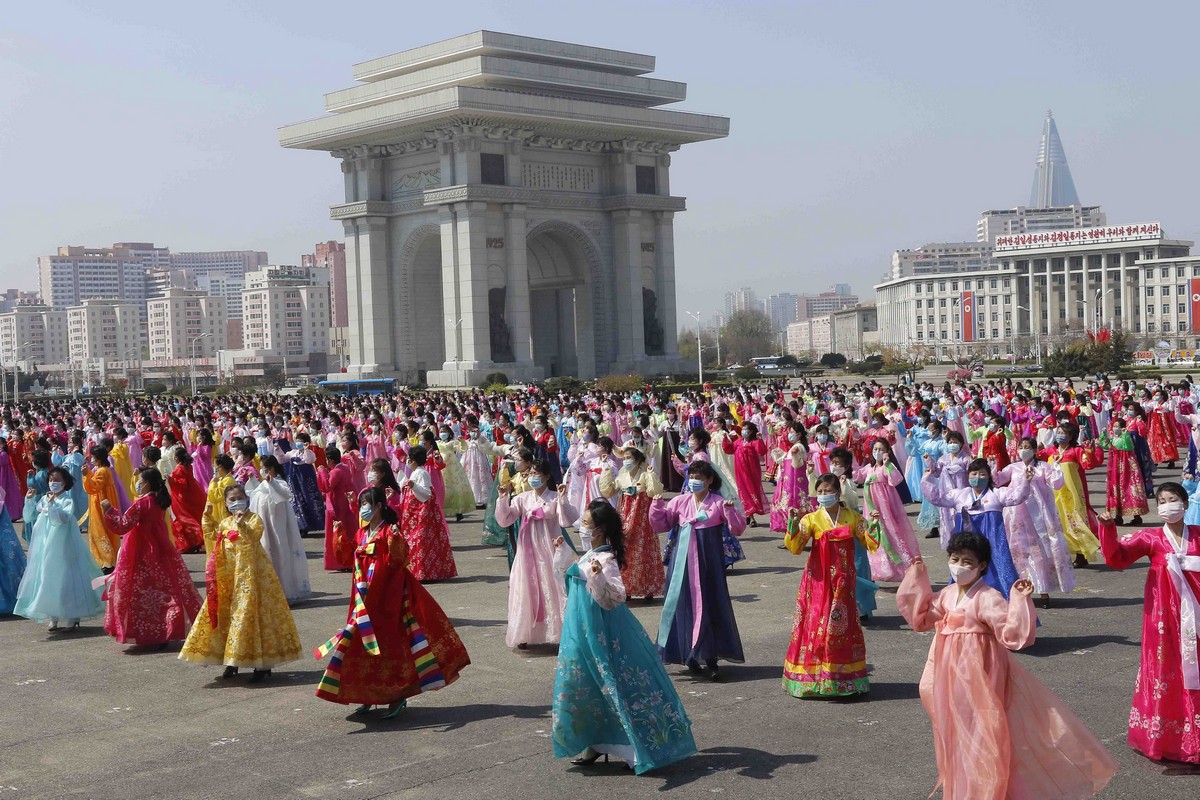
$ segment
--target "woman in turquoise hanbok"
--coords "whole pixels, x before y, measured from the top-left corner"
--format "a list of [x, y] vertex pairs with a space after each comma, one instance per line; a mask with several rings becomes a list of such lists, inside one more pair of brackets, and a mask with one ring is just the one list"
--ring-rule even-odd
[[566, 576], [567, 602], [555, 678], [552, 714], [552, 739], [555, 758], [580, 755], [571, 763], [584, 766], [592, 764], [602, 755], [622, 758], [637, 775], [679, 761], [697, 752], [690, 724], [679, 697], [660, 660], [658, 650], [625, 604], [626, 594], [620, 572], [624, 558], [621, 518], [608, 502], [602, 499], [590, 503], [582, 514], [582, 526], [591, 529], [593, 548], [573, 564], [574, 554], [562, 537], [555, 542], [555, 568]]
[[59, 621], [65, 622], [67, 627], [77, 627], [80, 620], [101, 615], [104, 611], [100, 588], [101, 571], [95, 562], [76, 520], [71, 492], [73, 481], [68, 471], [61, 467], [53, 467], [48, 474], [48, 492], [38, 501], [34, 501], [35, 489], [31, 489], [26, 496], [23, 512], [27, 530], [31, 530], [28, 566], [19, 586], [14, 613], [39, 622], [50, 621], [50, 631], [60, 630]]
[[0, 487], [0, 615], [12, 614], [16, 605], [18, 589], [26, 568], [26, 556], [4, 503], [3, 489]]

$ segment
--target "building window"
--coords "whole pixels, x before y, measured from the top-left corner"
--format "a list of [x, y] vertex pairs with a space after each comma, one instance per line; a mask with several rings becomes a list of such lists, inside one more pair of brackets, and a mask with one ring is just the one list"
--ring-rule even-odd
[[1148, 322], [1146, 326], [1147, 332], [1151, 333], [1155, 332], [1155, 322]]
[[992, 338], [999, 338], [999, 329], [993, 327], [992, 332]]
[[990, 298], [989, 304], [994, 306], [998, 304], [998, 300], [999, 300], [998, 296], [993, 295]]
[[958, 281], [952, 281], [951, 286], [951, 290], [953, 291], [957, 291], [959, 287], [958, 286]]
[[939, 281], [938, 288], [939, 291], [946, 291], [946, 281]]
[[636, 193], [650, 195], [657, 194], [656, 168], [653, 166], [636, 166]]
[[504, 154], [482, 153], [480, 157], [481, 161], [481, 183], [488, 185], [506, 185], [506, 177], [505, 158]]
[[1163, 296], [1168, 296], [1170, 293], [1170, 287], [1166, 286], [1162, 286], [1160, 294]]
[[918, 283], [919, 284], [915, 284], [915, 293], [920, 294], [922, 290], [922, 285]]
[[947, 302], [945, 298], [939, 300], [939, 307], [945, 308]]
[[922, 339], [924, 338], [923, 333], [922, 331], [917, 331], [916, 336], [917, 339]]
[[1188, 294], [1188, 287], [1182, 283], [1177, 286], [1177, 294], [1182, 296]]
[[941, 339], [945, 340], [949, 337], [948, 336], [946, 331], [942, 331], [941, 334]]
[[1186, 314], [1186, 304], [1182, 303], [1178, 303], [1177, 309], [1179, 314]]
[[1148, 305], [1147, 308], [1147, 315], [1152, 317], [1155, 313], [1155, 306], [1153, 305]]
[[972, 288], [970, 280], [965, 280], [963, 284], [963, 289], [965, 290], [969, 290]]
[[993, 278], [991, 278], [989, 284], [991, 289], [996, 289], [997, 287], [997, 279]]
[[1165, 315], [1169, 315], [1170, 311], [1170, 304], [1164, 303], [1162, 306], [1162, 313]]
[[921, 316], [917, 316], [916, 319], [916, 324], [920, 326], [923, 322], [923, 317]]
[[948, 317], [944, 314], [940, 316], [940, 324], [946, 324], [947, 318]]
[[1160, 272], [1161, 278], [1168, 278], [1170, 273], [1169, 267], [1163, 267]]

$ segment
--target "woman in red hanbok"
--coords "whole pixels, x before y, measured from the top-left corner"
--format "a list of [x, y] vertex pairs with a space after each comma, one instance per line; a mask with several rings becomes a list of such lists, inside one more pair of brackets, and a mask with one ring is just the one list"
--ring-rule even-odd
[[789, 649], [785, 660], [783, 688], [794, 697], [836, 697], [868, 693], [869, 685], [864, 639], [856, 596], [855, 539], [870, 551], [876, 549], [879, 543], [867, 533], [867, 524], [857, 512], [841, 505], [841, 486], [837, 477], [823, 476], [816, 485], [819, 509], [801, 517], [800, 509], [790, 509], [784, 547], [799, 555], [811, 539], [812, 547], [799, 588]]
[[347, 622], [344, 629], [314, 652], [318, 659], [332, 653], [331, 660], [318, 686], [317, 697], [340, 704], [362, 704], [355, 714], [368, 713], [373, 705], [387, 705], [389, 718], [406, 706], [406, 699], [422, 692], [437, 690], [455, 681], [471, 659], [444, 611], [407, 568], [409, 548], [397, 527], [397, 520], [382, 489], [370, 488], [361, 495], [359, 515], [364, 525], [357, 531], [353, 581]]
[[328, 468], [322, 467], [317, 472], [317, 484], [325, 499], [325, 530], [324, 569], [329, 570], [350, 570], [353, 565], [354, 532], [358, 527], [351, 501], [356, 495], [349, 467], [341, 462], [341, 454], [337, 447], [331, 446], [325, 450]]
[[1157, 403], [1148, 404], [1149, 420], [1149, 428], [1148, 443], [1152, 460], [1158, 464], [1166, 464], [1168, 468], [1173, 468], [1178, 457], [1178, 448], [1174, 420], [1175, 413], [1171, 406], [1166, 393], [1160, 391], [1157, 396]]
[[767, 452], [764, 442], [759, 438], [757, 426], [751, 422], [745, 422], [742, 427], [741, 439], [735, 439], [726, 435], [722, 442], [722, 448], [725, 453], [734, 456], [734, 471], [738, 494], [751, 527], [757, 527], [755, 515], [769, 513], [769, 507], [763, 487], [762, 464]]
[[[632, 446], [622, 449], [623, 461], [621, 470], [614, 476], [611, 469], [605, 469], [600, 476], [599, 485], [600, 491], [606, 499], [618, 498], [618, 508], [622, 522], [625, 566], [620, 570], [627, 597], [644, 597], [647, 601], [664, 594], [665, 574], [659, 537], [650, 524], [649, 511], [652, 501], [663, 495], [663, 487], [655, 471], [647, 466], [644, 453]], [[583, 532], [584, 544], [590, 543], [590, 532]]]
[[1184, 525], [1188, 493], [1177, 483], [1163, 483], [1157, 488], [1158, 513], [1165, 523], [1163, 527], [1142, 529], [1121, 540], [1109, 514], [1101, 515], [1100, 539], [1106, 563], [1114, 569], [1126, 569], [1145, 556], [1150, 561], [1145, 588], [1141, 658], [1128, 725], [1128, 745], [1151, 759], [1200, 764], [1200, 671], [1197, 658], [1197, 619], [1200, 615], [1200, 527]]
[[431, 477], [426, 468], [428, 457], [425, 447], [415, 446], [410, 449], [408, 457], [409, 474], [401, 484], [402, 490], [400, 529], [409, 547], [409, 568], [414, 578], [422, 582], [437, 581], [457, 577], [457, 570], [450, 543], [450, 535], [443, 515], [433, 495]]
[[1110, 432], [1104, 432], [1099, 441], [1100, 448], [1107, 450], [1106, 512], [1117, 519], [1119, 524], [1123, 524], [1122, 518], [1126, 515], [1132, 515], [1131, 525], [1142, 525], [1142, 515], [1148, 512], [1147, 484], [1139, 464], [1133, 438], [1126, 429], [1126, 420], [1122, 418], [1113, 419]]
[[172, 523], [171, 530], [176, 549], [182, 553], [195, 553], [204, 551], [202, 519], [208, 496], [193, 475], [191, 457], [182, 446], [177, 446], [174, 455], [176, 465], [169, 478], [169, 490], [172, 503]]
[[115, 566], [107, 585], [104, 630], [118, 642], [142, 645], [164, 645], [169, 642], [185, 640], [200, 610], [201, 599], [186, 567], [167, 530], [165, 511], [171, 507], [171, 497], [161, 475], [155, 468], [142, 468], [135, 477], [138, 499], [122, 514], [106, 500], [100, 500], [108, 529], [123, 536]]

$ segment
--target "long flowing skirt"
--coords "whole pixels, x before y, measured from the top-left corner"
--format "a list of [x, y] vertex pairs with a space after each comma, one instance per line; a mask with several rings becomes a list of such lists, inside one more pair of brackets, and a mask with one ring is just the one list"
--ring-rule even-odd
[[[666, 640], [657, 641], [664, 663], [686, 664], [690, 661], [703, 664], [721, 659], [738, 663], [744, 662], [744, 652], [734, 614], [724, 569], [724, 550], [722, 532], [726, 526], [714, 526], [693, 531], [687, 548], [678, 547], [671, 548], [667, 584], [671, 587], [676, 570], [680, 570], [680, 589]], [[689, 558], [696, 558], [695, 571], [698, 579], [695, 593], [690, 578]], [[664, 616], [669, 608], [664, 604]]]
[[135, 529], [125, 536], [105, 594], [107, 604], [104, 617], [104, 630], [118, 642], [142, 645], [154, 645], [186, 639], [199, 611], [202, 601], [178, 550], [151, 539], [141, 530]]
[[1115, 516], [1130, 516], [1148, 514], [1149, 508], [1144, 481], [1134, 451], [1119, 450], [1114, 447], [1108, 453], [1108, 475], [1106, 487], [1106, 509], [1109, 514]]
[[623, 525], [625, 556], [626, 565], [621, 571], [627, 597], [659, 597], [664, 594], [665, 574], [660, 552], [659, 538], [650, 525], [648, 513], [651, 500], [647, 494], [629, 495], [621, 494], [620, 509]]
[[[316, 693], [321, 699], [342, 704], [387, 705], [429, 690], [453, 683], [470, 661], [466, 650], [453, 626], [434, 598], [405, 569], [375, 569], [366, 597], [366, 605], [379, 648], [377, 656], [365, 651], [361, 635], [355, 635], [340, 656], [327, 667]], [[354, 615], [354, 602], [352, 597], [347, 620]]]
[[855, 596], [860, 616], [869, 616], [877, 609], [876, 595], [878, 591], [878, 584], [873, 581], [868, 551], [855, 540], [854, 564], [856, 573]]
[[6, 508], [0, 505], [0, 614], [12, 614], [16, 604], [18, 590], [27, 565], [26, 556]]
[[991, 558], [982, 577], [984, 583], [1000, 591], [1008, 599], [1012, 585], [1021, 577], [1016, 568], [1010, 548], [1002, 511], [985, 511], [978, 513], [960, 512], [956, 532], [973, 531], [984, 536], [991, 546]]
[[795, 467], [790, 458], [785, 458], [780, 468], [770, 505], [770, 527], [772, 531], [779, 532], [786, 531], [789, 511], [794, 508], [801, 509], [804, 514], [814, 509], [816, 503], [809, 496], [809, 485], [806, 464]]
[[1067, 546], [1049, 488], [1034, 489], [1025, 503], [1004, 508], [1003, 515], [1014, 566], [1020, 576], [1030, 579], [1034, 585], [1034, 591], [1040, 595], [1053, 592], [1070, 593], [1075, 585], [1075, 576]]
[[491, 466], [487, 459], [477, 447], [469, 446], [462, 458], [462, 466], [466, 474], [472, 493], [476, 507], [483, 506], [487, 503], [492, 484], [492, 473]]
[[313, 465], [292, 461], [286, 467], [287, 481], [291, 494], [291, 502], [301, 533], [324, 530], [325, 524], [325, 500], [318, 487], [316, 471]]
[[566, 600], [564, 583], [555, 572], [553, 564], [553, 537], [544, 522], [531, 522], [522, 526], [510, 575], [508, 602], [508, 624], [506, 634], [506, 645], [558, 643], [562, 631]]
[[856, 600], [855, 539], [848, 528], [836, 528], [815, 539], [799, 588], [790, 644], [784, 664], [783, 687], [791, 695], [797, 697], [828, 697], [860, 694], [869, 691], [865, 643]]
[[443, 513], [447, 518], [461, 514], [468, 514], [476, 509], [476, 500], [473, 490], [466, 473], [455, 452], [448, 448], [440, 448], [446, 465], [441, 474], [445, 484], [445, 495], [442, 508]]
[[559, 649], [553, 695], [552, 738], [555, 757], [571, 757], [590, 747], [625, 759], [638, 775], [680, 760], [696, 752], [691, 726], [672, 682], [660, 663], [657, 650], [625, 603], [605, 611], [592, 598], [576, 564], [567, 572], [568, 594], [565, 623]]
[[457, 576], [457, 569], [450, 543], [450, 537], [446, 523], [432, 498], [423, 502], [417, 500], [411, 489], [405, 488], [400, 527], [409, 548], [409, 568], [416, 580], [421, 582], [445, 580]]
[[1099, 559], [1100, 543], [1095, 532], [1098, 527], [1098, 520], [1088, 501], [1087, 494], [1078, 464], [1071, 462], [1060, 462], [1065, 480], [1063, 486], [1055, 491], [1055, 503], [1066, 540], [1071, 553], [1082, 554], [1089, 562]]
[[881, 541], [879, 548], [869, 555], [872, 579], [877, 582], [900, 583], [908, 566], [920, 552], [918, 543], [910, 521], [894, 488], [882, 482], [871, 482], [867, 487], [872, 507], [880, 511], [882, 516], [880, 524], [885, 541]]
[[1158, 464], [1172, 463], [1178, 460], [1178, 450], [1173, 423], [1165, 413], [1160, 411], [1150, 413], [1148, 439], [1151, 458]]
[[92, 585], [101, 577], [101, 570], [96, 564], [84, 539], [73, 525], [47, 525], [33, 535], [29, 550], [28, 563], [18, 588], [16, 604], [13, 613], [39, 622], [53, 620], [74, 621], [100, 616], [104, 611], [100, 590]]
[[659, 462], [658, 466], [659, 474], [665, 492], [672, 493], [681, 491], [683, 487], [683, 477], [674, 468], [672, 457], [677, 454], [681, 441], [678, 433], [672, 430], [665, 430], [660, 440]]

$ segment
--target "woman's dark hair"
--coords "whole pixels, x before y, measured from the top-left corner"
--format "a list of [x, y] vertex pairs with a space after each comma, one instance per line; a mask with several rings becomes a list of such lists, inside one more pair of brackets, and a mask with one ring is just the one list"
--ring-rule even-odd
[[970, 552], [982, 563], [991, 563], [992, 552], [990, 543], [983, 535], [972, 532], [961, 532], [950, 537], [946, 551], [948, 556], [964, 552]]
[[1057, 427], [1063, 430], [1068, 439], [1063, 444], [1069, 447], [1075, 446], [1078, 440], [1080, 429], [1078, 424], [1067, 420], [1058, 423]]
[[703, 461], [693, 461], [688, 466], [688, 478], [709, 479], [711, 482], [708, 490], [715, 492], [720, 492], [722, 485], [722, 481], [720, 476], [710, 463]]
[[423, 467], [427, 463], [428, 457], [428, 450], [423, 446], [417, 445], [411, 447], [408, 452], [408, 459], [419, 467]]
[[369, 464], [369, 469], [377, 473], [380, 477], [380, 484], [378, 488], [386, 489], [390, 488], [398, 493], [402, 490], [397, 481], [393, 470], [389, 462], [385, 459], [375, 459]]
[[39, 470], [44, 469], [48, 469], [52, 463], [51, 455], [49, 451], [41, 450], [37, 450], [32, 453], [32, 466]]
[[852, 467], [854, 458], [853, 454], [849, 449], [842, 447], [834, 447], [829, 453], [829, 458], [832, 463], [835, 459], [840, 463], [844, 463]]
[[240, 447], [239, 451], [242, 455], [247, 457], [251, 462], [258, 455], [258, 451], [256, 445], [250, 444], [244, 444]]
[[236, 491], [240, 491], [245, 495], [245, 490], [243, 485], [235, 482], [226, 488], [223, 494], [224, 499], [228, 500], [230, 494]]
[[646, 457], [643, 451], [637, 447], [629, 446], [625, 446], [622, 451], [624, 457], [633, 459], [636, 463], [635, 466], [646, 463]]
[[840, 478], [832, 473], [824, 473], [817, 477], [813, 485], [814, 489], [819, 491], [820, 487], [824, 484], [832, 487], [840, 499], [842, 492], [842, 487]]
[[393, 525], [397, 523], [398, 519], [394, 510], [388, 505], [386, 493], [384, 489], [379, 487], [370, 487], [362, 492], [359, 498], [359, 506], [364, 505], [369, 503], [371, 507], [381, 505], [381, 518], [384, 524]]
[[109, 452], [106, 448], [101, 445], [95, 445], [89, 451], [89, 455], [96, 461], [98, 465], [107, 467], [109, 464], [108, 460]]
[[229, 472], [233, 471], [235, 464], [233, 459], [228, 454], [219, 454], [214, 460], [215, 466], [223, 469]]
[[155, 464], [162, 459], [162, 453], [160, 447], [148, 446], [142, 450], [143, 460], [148, 460], [150, 463]]
[[606, 544], [610, 546], [619, 567], [625, 568], [625, 546], [623, 535], [622, 521], [618, 513], [607, 500], [599, 499], [589, 503], [586, 509], [591, 515], [594, 530], [599, 530], [603, 533]]
[[951, 430], [945, 433], [944, 439], [948, 443], [957, 443], [961, 446], [966, 444], [963, 436], [959, 431]]
[[711, 437], [707, 430], [701, 427], [688, 431], [687, 435], [688, 439], [693, 438], [700, 444], [700, 449], [706, 449], [711, 441]]
[[58, 475], [63, 484], [64, 492], [70, 492], [76, 483], [73, 477], [65, 468], [58, 466], [54, 466], [47, 471], [48, 479], [55, 475]]
[[329, 463], [335, 465], [341, 463], [341, 452], [337, 446], [333, 445], [326, 446], [325, 452], [326, 458]]
[[171, 497], [164, 478], [156, 468], [150, 467], [144, 467], [137, 470], [137, 474], [146, 485], [149, 490], [149, 494], [153, 496], [156, 504], [164, 510], [171, 507]]
[[531, 464], [534, 459], [534, 453], [530, 450], [521, 446], [515, 453], [515, 461], [523, 461]]
[[190, 466], [193, 462], [193, 458], [184, 446], [180, 445], [174, 448], [176, 462], [185, 466]]
[[983, 471], [987, 473], [988, 477], [988, 489], [992, 488], [994, 479], [992, 474], [990, 465], [986, 459], [982, 458], [977, 458], [969, 462], [967, 470], [968, 476], [971, 472], [978, 471]]
[[261, 466], [264, 471], [270, 469], [275, 475], [280, 476], [283, 474], [283, 470], [282, 466], [278, 460], [274, 455], [268, 455], [261, 458]]
[[1175, 494], [1181, 502], [1188, 503], [1188, 494], [1181, 484], [1174, 482], [1161, 482], [1155, 489], [1155, 497], [1165, 491]]
[[535, 458], [532, 463], [533, 471], [544, 477], [546, 489], [557, 490], [557, 486], [554, 480], [549, 461], [541, 458]]

